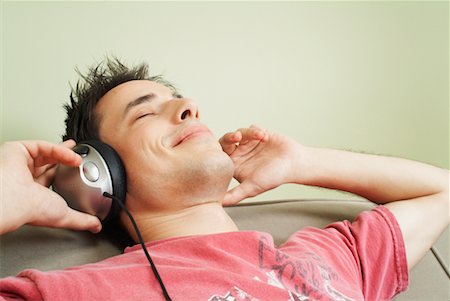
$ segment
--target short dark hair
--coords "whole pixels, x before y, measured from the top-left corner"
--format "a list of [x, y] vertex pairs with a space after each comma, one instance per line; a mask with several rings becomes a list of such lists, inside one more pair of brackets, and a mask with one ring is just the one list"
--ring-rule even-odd
[[[123, 83], [134, 80], [147, 80], [156, 82], [162, 84], [171, 89], [173, 93], [176, 97], [180, 97], [174, 85], [164, 79], [161, 75], [150, 76], [149, 73], [148, 63], [143, 63], [130, 67], [125, 66], [117, 57], [107, 58], [105, 60], [90, 67], [84, 76], [77, 68], [76, 71], [82, 77], [77, 83], [74, 89], [71, 85], [70, 103], [65, 104], [64, 108], [67, 114], [65, 121], [66, 128], [65, 133], [62, 137], [63, 141], [72, 139], [78, 142], [90, 140], [99, 140], [99, 125], [100, 119], [95, 113], [95, 108], [99, 100], [109, 91]], [[105, 224], [102, 232], [121, 246], [131, 245], [133, 242], [121, 223], [117, 215]]]
[[163, 84], [172, 90], [174, 94], [178, 94], [174, 85], [167, 81], [160, 75], [150, 76], [148, 70], [148, 63], [143, 63], [130, 67], [125, 66], [117, 57], [107, 58], [105, 60], [89, 68], [87, 73], [84, 76], [77, 68], [76, 70], [82, 79], [77, 82], [75, 88], [71, 87], [70, 99], [70, 103], [63, 105], [67, 115], [65, 120], [66, 132], [62, 137], [63, 141], [72, 139], [78, 142], [95, 139], [99, 140], [99, 117], [95, 115], [95, 108], [98, 101], [109, 91], [123, 83], [134, 80], [148, 80]]

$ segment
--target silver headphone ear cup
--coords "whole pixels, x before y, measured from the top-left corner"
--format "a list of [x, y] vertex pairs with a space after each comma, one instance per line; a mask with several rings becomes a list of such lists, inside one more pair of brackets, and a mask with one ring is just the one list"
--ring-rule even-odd
[[[125, 168], [121, 159], [116, 151], [109, 145], [98, 140], [92, 140], [84, 142], [84, 143], [94, 148], [99, 153], [109, 172], [108, 181], [111, 183], [112, 191], [105, 191], [122, 200], [123, 203], [125, 203], [127, 188], [126, 175]], [[108, 215], [101, 221], [104, 223], [111, 219], [116, 218], [121, 209], [118, 203], [113, 200]], [[102, 190], [102, 196], [106, 202], [111, 199], [104, 197]]]
[[96, 140], [93, 140], [80, 143], [74, 147], [74, 151], [78, 153], [82, 156], [82, 162], [80, 166], [76, 168], [60, 165], [58, 166], [52, 188], [66, 200], [70, 207], [80, 211], [95, 215], [101, 220], [103, 224], [117, 216], [120, 211], [120, 206], [113, 200], [104, 196], [103, 193], [106, 192], [115, 196], [125, 202], [126, 192], [126, 176], [124, 167], [120, 158], [113, 148], [106, 144]]

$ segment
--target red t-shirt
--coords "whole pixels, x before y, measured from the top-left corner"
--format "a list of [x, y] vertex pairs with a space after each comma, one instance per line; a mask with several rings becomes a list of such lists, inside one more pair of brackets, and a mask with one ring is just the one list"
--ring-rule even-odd
[[[172, 238], [146, 244], [170, 295], [173, 300], [210, 300], [214, 301], [263, 300], [375, 300], [379, 301], [392, 299], [395, 295], [407, 288], [408, 276], [405, 248], [399, 227], [393, 215], [383, 206], [361, 213], [353, 223], [346, 221], [334, 223], [323, 229], [307, 227], [295, 233], [280, 247], [274, 245], [272, 237], [266, 233], [246, 231]], [[25, 270], [16, 277], [10, 277], [0, 280], [0, 300], [12, 298], [38, 300], [163, 300], [162, 292], [139, 245], [126, 249], [125, 253], [97, 263], [57, 271], [43, 272], [35, 270]]]

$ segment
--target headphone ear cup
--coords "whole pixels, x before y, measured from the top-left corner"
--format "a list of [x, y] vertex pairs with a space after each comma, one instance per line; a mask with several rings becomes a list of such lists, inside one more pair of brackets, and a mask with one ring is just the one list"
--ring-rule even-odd
[[[101, 156], [103, 160], [106, 164], [110, 177], [109, 181], [111, 182], [112, 190], [111, 194], [115, 196], [125, 203], [127, 189], [126, 174], [124, 165], [121, 159], [116, 151], [109, 145], [98, 140], [88, 140], [81, 143], [86, 144], [94, 148]], [[108, 221], [116, 217], [120, 211], [120, 207], [114, 199], [112, 202], [111, 208], [107, 216], [103, 219], [102, 223], [104, 224]]]

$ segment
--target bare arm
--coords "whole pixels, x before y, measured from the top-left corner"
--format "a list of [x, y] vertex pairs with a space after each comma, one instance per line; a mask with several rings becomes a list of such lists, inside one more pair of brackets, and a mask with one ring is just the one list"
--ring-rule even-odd
[[450, 215], [449, 208], [449, 171], [421, 163], [397, 158], [361, 154], [343, 151], [313, 148], [298, 146], [297, 161], [300, 167], [291, 181], [301, 184], [324, 187], [346, 191], [360, 195], [377, 204], [385, 204], [395, 216], [401, 228], [406, 248], [408, 266], [410, 270], [420, 260], [449, 224]]
[[234, 204], [247, 197], [254, 196], [285, 183], [294, 183], [340, 190], [356, 194], [378, 204], [385, 204], [395, 216], [401, 228], [406, 248], [408, 265], [410, 269], [419, 261], [448, 225], [450, 217], [449, 208], [449, 171], [418, 162], [396, 158], [362, 154], [337, 150], [306, 147], [286, 137], [254, 127], [250, 127], [226, 134], [220, 140], [224, 151], [228, 153], [235, 164], [235, 177], [241, 184], [228, 192], [224, 201], [225, 205]]

